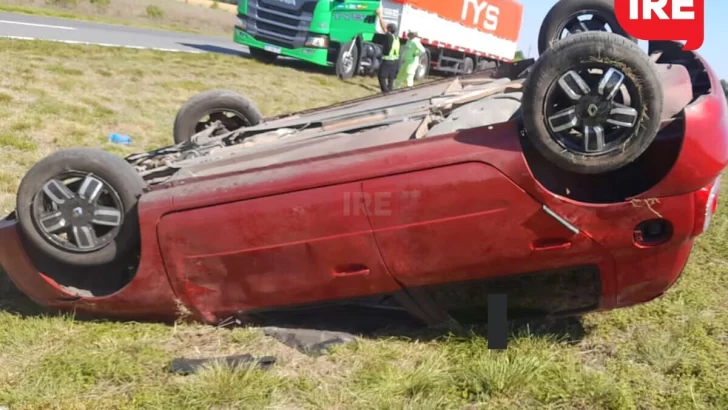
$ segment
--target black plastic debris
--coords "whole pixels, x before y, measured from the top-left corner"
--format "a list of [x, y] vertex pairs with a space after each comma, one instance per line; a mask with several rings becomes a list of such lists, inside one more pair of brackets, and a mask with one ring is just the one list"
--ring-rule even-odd
[[326, 354], [331, 347], [352, 342], [356, 340], [355, 336], [344, 332], [325, 331], [310, 329], [294, 329], [274, 327], [266, 327], [262, 329], [265, 335], [272, 337], [284, 344], [301, 352], [310, 356], [317, 356]]
[[174, 373], [183, 374], [189, 374], [194, 373], [206, 366], [216, 363], [221, 363], [230, 368], [236, 368], [240, 367], [245, 368], [256, 366], [263, 370], [268, 370], [275, 364], [276, 358], [272, 356], [267, 356], [256, 359], [250, 354], [218, 357], [198, 359], [180, 358], [173, 359], [170, 365], [170, 371]]

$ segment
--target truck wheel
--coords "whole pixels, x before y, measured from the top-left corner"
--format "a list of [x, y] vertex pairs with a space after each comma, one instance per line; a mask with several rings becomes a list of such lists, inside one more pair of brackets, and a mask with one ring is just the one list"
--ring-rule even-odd
[[546, 51], [533, 65], [524, 90], [522, 111], [524, 124], [529, 140], [542, 155], [556, 165], [569, 171], [586, 174], [604, 173], [627, 165], [643, 153], [653, 141], [658, 131], [663, 107], [663, 90], [654, 65], [638, 45], [623, 37], [608, 32], [587, 32], [573, 35], [557, 43]]
[[476, 65], [476, 70], [477, 72], [481, 72], [492, 68], [496, 68], [496, 66], [495, 62], [485, 59], [481, 59]]
[[469, 75], [473, 73], [474, 71], [475, 65], [473, 59], [469, 57], [466, 57], [463, 62], [463, 75]]
[[33, 252], [38, 252], [46, 258], [62, 264], [79, 267], [89, 267], [118, 262], [127, 257], [129, 251], [138, 246], [140, 241], [137, 202], [145, 186], [143, 179], [127, 162], [117, 156], [100, 149], [88, 148], [73, 148], [55, 152], [36, 163], [23, 178], [19, 187], [16, 202], [20, 236]]
[[353, 77], [356, 71], [359, 51], [357, 46], [355, 40], [351, 41], [341, 45], [335, 67], [337, 75], [341, 80], [347, 80]]
[[173, 133], [175, 143], [189, 140], [192, 136], [202, 131], [215, 121], [220, 121], [228, 132], [242, 127], [258, 125], [262, 120], [263, 116], [251, 100], [231, 90], [219, 89], [214, 89], [197, 94], [184, 103], [178, 112], [174, 122]]
[[277, 54], [268, 51], [263, 49], [249, 47], [249, 53], [254, 59], [267, 64], [270, 64], [275, 62], [278, 56]]
[[[627, 38], [636, 43], [637, 39], [627, 34], [617, 20], [614, 7], [614, 0], [560, 0], [550, 9], [541, 25], [538, 40], [538, 50], [540, 55], [563, 37], [581, 32], [592, 31], [605, 31], [609, 28], [614, 33]], [[580, 20], [580, 17], [591, 15], [591, 19]]]
[[415, 81], [420, 81], [427, 77], [429, 73], [430, 65], [430, 54], [428, 49], [426, 52], [420, 55], [419, 65], [416, 72], [414, 77]]

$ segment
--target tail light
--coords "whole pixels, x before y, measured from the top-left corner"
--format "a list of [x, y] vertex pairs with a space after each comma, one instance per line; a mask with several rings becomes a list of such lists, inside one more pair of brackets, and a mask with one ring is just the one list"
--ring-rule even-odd
[[695, 210], [695, 222], [693, 236], [700, 235], [708, 230], [712, 217], [717, 209], [721, 184], [721, 177], [719, 176], [712, 184], [702, 189], [695, 194], [695, 199], [696, 203]]

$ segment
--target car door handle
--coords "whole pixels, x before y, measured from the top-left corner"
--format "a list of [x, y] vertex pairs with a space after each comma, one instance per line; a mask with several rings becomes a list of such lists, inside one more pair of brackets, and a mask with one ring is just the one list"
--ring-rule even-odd
[[572, 245], [571, 241], [564, 239], [548, 239], [546, 240], [540, 240], [534, 241], [531, 245], [532, 251], [547, 251], [554, 250], [569, 249]]
[[334, 269], [332, 273], [334, 277], [362, 276], [370, 274], [370, 269], [366, 265], [360, 264], [349, 264], [347, 265], [342, 265], [338, 266]]

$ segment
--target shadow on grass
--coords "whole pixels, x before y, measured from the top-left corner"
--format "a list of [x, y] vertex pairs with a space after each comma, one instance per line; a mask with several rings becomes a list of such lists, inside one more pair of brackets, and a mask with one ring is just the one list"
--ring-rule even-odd
[[0, 267], [0, 310], [23, 317], [28, 317], [44, 315], [61, 315], [45, 308], [37, 304], [19, 290], [10, 279], [3, 269]]
[[237, 49], [206, 44], [179, 43], [179, 45], [196, 49], [201, 51], [219, 54], [223, 54], [228, 55], [249, 57], [249, 54], [247, 52]]
[[[36, 303], [17, 288], [4, 270], [0, 266], [0, 310], [23, 318], [38, 317], [65, 317], [72, 315], [74, 320], [79, 322], [116, 323], [126, 323], [130, 322], [145, 323], [161, 323], [160, 321], [135, 318], [126, 319], [112, 318], [107, 318], [83, 313], [63, 311], [51, 308], [47, 308]], [[171, 325], [174, 323], [170, 322], [167, 324]]]
[[[321, 66], [301, 60], [290, 58], [283, 56], [279, 56], [275, 61], [274, 65], [294, 69], [308, 73], [335, 75], [335, 71], [333, 67], [329, 67]], [[207, 44], [179, 43], [179, 45], [207, 52], [235, 56], [239, 56], [244, 58], [253, 59], [249, 52], [238, 49]], [[262, 62], [261, 62], [261, 64], [267, 64]]]
[[[273, 64], [277, 66], [290, 68], [299, 71], [310, 74], [320, 74], [330, 76], [336, 76], [334, 67], [327, 67], [321, 66], [304, 61], [285, 57], [279, 57]], [[221, 54], [246, 58], [253, 59], [249, 52], [238, 49], [206, 44], [177, 43], [180, 45], [211, 53]], [[378, 92], [379, 88], [366, 84], [354, 83], [358, 86], [370, 92]]]
[[[466, 326], [459, 329], [426, 327], [403, 309], [375, 307], [364, 305], [328, 305], [328, 306], [275, 311], [246, 315], [244, 325], [249, 326], [271, 326], [294, 329], [310, 329], [351, 333], [370, 339], [387, 338], [399, 338], [415, 341], [429, 341], [452, 335], [467, 337], [473, 335], [487, 337], [487, 324], [477, 324]], [[585, 336], [586, 332], [580, 319], [573, 317], [566, 318], [515, 318], [509, 321], [509, 331], [512, 337], [524, 333], [538, 337], [554, 338], [571, 342], [578, 342]], [[18, 290], [5, 272], [0, 268], [0, 310], [22, 317], [44, 316], [50, 317], [68, 314], [40, 306]], [[143, 320], [123, 320], [76, 314], [75, 320], [89, 322], [147, 322]]]
[[[293, 329], [311, 329], [344, 332], [372, 339], [383, 338], [400, 338], [416, 341], [429, 341], [452, 335], [467, 337], [473, 335], [487, 337], [487, 323], [474, 323], [457, 328], [447, 327], [427, 327], [404, 310], [400, 309], [375, 307], [359, 305], [339, 305], [292, 310], [270, 311], [263, 313], [245, 315], [244, 321], [247, 325], [260, 326], [270, 326]], [[578, 342], [584, 338], [586, 331], [580, 319], [576, 317], [553, 318], [521, 316], [509, 319], [509, 332], [511, 336], [523, 334], [527, 334], [538, 337], [553, 338], [570, 342]]]

